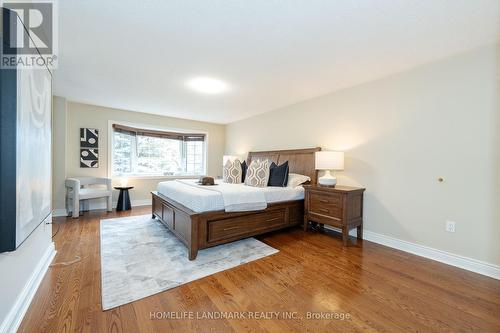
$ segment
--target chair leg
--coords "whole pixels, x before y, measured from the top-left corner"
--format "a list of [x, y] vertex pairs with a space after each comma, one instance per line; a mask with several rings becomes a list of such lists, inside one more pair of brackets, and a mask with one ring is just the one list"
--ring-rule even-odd
[[71, 197], [68, 195], [66, 195], [66, 200], [65, 204], [67, 216], [70, 216], [71, 208], [71, 202], [70, 204]]
[[79, 202], [78, 198], [73, 197], [73, 206], [72, 217], [74, 218], [78, 218], [79, 216], [80, 204], [80, 200]]
[[107, 199], [107, 210], [108, 212], [112, 212], [112, 196], [108, 196]]

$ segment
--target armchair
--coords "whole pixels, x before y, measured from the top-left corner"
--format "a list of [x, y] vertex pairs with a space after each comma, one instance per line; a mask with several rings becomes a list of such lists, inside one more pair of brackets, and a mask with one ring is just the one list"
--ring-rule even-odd
[[[111, 179], [107, 178], [68, 178], [65, 182], [66, 187], [68, 190], [68, 196], [67, 204], [68, 212], [71, 211], [73, 218], [78, 218], [80, 210], [80, 200], [86, 200], [107, 197], [107, 211], [112, 211], [112, 188]], [[106, 185], [106, 188], [100, 187], [89, 187], [89, 185]]]

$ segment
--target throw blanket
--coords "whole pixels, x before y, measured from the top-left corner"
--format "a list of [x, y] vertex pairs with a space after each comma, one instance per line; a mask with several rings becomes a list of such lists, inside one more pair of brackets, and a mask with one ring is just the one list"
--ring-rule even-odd
[[266, 199], [263, 191], [259, 188], [248, 186], [241, 184], [230, 184], [218, 181], [215, 182], [219, 185], [211, 186], [204, 186], [200, 185], [194, 180], [177, 180], [177, 181], [187, 185], [201, 188], [205, 190], [215, 191], [221, 194], [223, 199], [226, 212], [232, 212], [253, 211], [267, 209], [267, 204]]

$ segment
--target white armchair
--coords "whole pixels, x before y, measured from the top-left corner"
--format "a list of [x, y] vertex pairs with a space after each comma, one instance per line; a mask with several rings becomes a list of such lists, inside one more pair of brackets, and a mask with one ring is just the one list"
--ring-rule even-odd
[[[68, 190], [68, 197], [67, 204], [68, 212], [71, 211], [73, 218], [78, 218], [80, 210], [80, 200], [86, 200], [107, 197], [107, 211], [112, 211], [112, 188], [111, 179], [107, 178], [68, 178], [65, 182], [66, 187]], [[102, 187], [89, 187], [89, 185], [100, 185], [106, 185], [106, 188]]]

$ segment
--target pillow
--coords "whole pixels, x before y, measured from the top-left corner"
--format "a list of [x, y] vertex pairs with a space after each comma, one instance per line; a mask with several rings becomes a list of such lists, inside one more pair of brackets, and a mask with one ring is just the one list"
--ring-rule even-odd
[[266, 187], [269, 181], [270, 165], [268, 160], [262, 160], [264, 161], [257, 160], [253, 160], [248, 167], [245, 181], [245, 185], [257, 187]]
[[287, 187], [289, 169], [288, 162], [287, 160], [286, 162], [279, 166], [275, 163], [273, 161], [270, 167], [270, 174], [268, 184], [268, 186]]
[[236, 159], [236, 160], [232, 161], [230, 160], [226, 161], [226, 163], [223, 168], [223, 181], [226, 183], [236, 184], [241, 183], [242, 175], [242, 170], [240, 161]]
[[243, 163], [241, 163], [242, 173], [242, 183], [246, 182], [245, 181], [247, 171], [248, 167], [246, 161], [243, 161]]
[[293, 173], [289, 173], [288, 182], [287, 187], [295, 187], [300, 185], [311, 180], [310, 177], [303, 175]]

